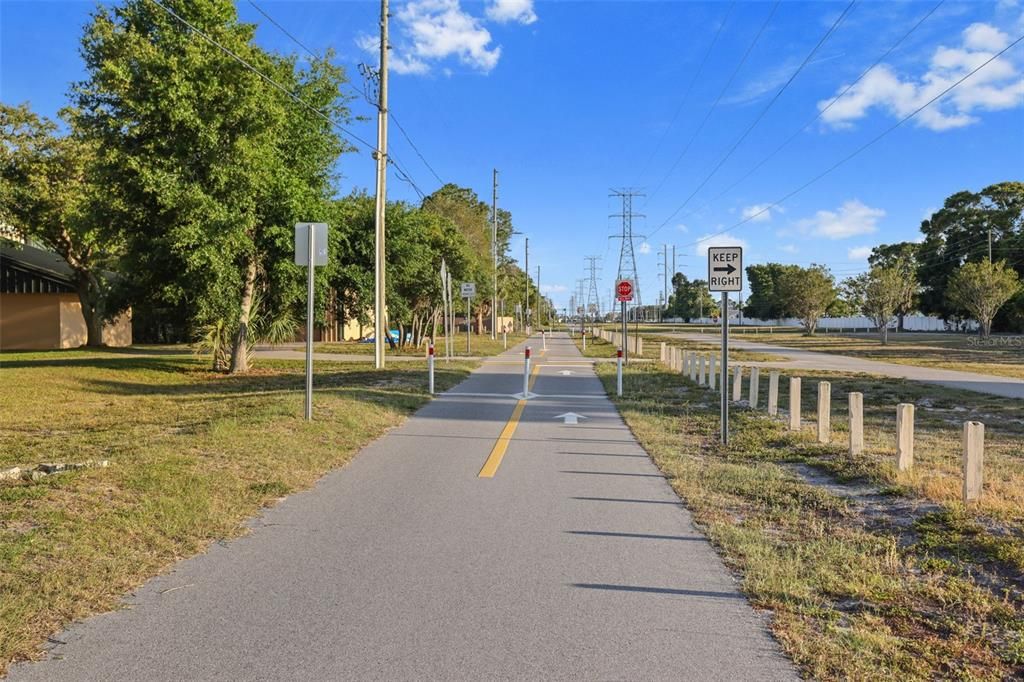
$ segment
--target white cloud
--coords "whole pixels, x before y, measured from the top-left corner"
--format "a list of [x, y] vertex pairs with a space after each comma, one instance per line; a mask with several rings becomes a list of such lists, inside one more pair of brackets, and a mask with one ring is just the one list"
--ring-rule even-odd
[[716, 235], [705, 235], [698, 239], [696, 246], [699, 254], [706, 256], [709, 247], [730, 246], [738, 246], [746, 248], [748, 243], [741, 239], [728, 234], [718, 234]]
[[515, 22], [526, 25], [534, 23], [538, 18], [533, 8], [533, 0], [492, 0], [485, 11], [488, 18], [499, 23]]
[[[484, 73], [489, 73], [497, 64], [501, 55], [501, 46], [492, 46], [492, 36], [477, 17], [462, 10], [459, 0], [412, 0], [393, 13], [395, 31], [389, 61], [391, 69], [398, 74], [422, 75], [430, 72], [431, 63], [454, 57], [467, 66]], [[358, 47], [375, 55], [379, 49], [379, 38], [362, 34], [356, 40]]]
[[[932, 55], [928, 70], [917, 80], [913, 76], [901, 77], [890, 65], [880, 64], [872, 69], [852, 88], [821, 116], [824, 121], [836, 127], [847, 127], [876, 107], [897, 118], [904, 118], [948, 88], [1009, 44], [1009, 35], [986, 23], [974, 23], [963, 30], [961, 46], [953, 48], [940, 45]], [[915, 119], [917, 125], [938, 131], [966, 126], [978, 121], [976, 112], [1009, 109], [1024, 105], [1024, 79], [1014, 64], [1004, 56], [996, 59], [951, 91], [947, 96], [923, 110]], [[830, 100], [823, 100], [818, 103], [819, 109], [824, 110]]]
[[782, 212], [781, 207], [774, 207], [770, 204], [755, 204], [742, 209], [742, 216], [745, 220], [749, 220], [753, 222], [766, 222], [771, 220], [773, 211]]
[[645, 255], [651, 253], [651, 246], [648, 242], [644, 241], [638, 248], [638, 253]]
[[847, 252], [847, 257], [852, 261], [866, 260], [872, 251], [872, 247], [868, 246], [862, 246], [860, 247], [850, 248]]
[[870, 207], [857, 200], [847, 200], [835, 211], [821, 210], [817, 212], [814, 217], [801, 220], [797, 224], [802, 231], [818, 236], [830, 239], [843, 239], [858, 235], [869, 234], [877, 231], [877, 221], [887, 214], [884, 210]]
[[569, 291], [569, 288], [567, 286], [558, 284], [546, 284], [541, 286], [541, 292], [547, 294], [551, 294], [564, 293]]
[[682, 233], [686, 233], [689, 231], [688, 227], [684, 224], [680, 224], [676, 226], [676, 229]]
[[779, 250], [788, 253], [793, 254], [797, 253], [799, 249], [793, 244], [787, 244], [779, 246]]

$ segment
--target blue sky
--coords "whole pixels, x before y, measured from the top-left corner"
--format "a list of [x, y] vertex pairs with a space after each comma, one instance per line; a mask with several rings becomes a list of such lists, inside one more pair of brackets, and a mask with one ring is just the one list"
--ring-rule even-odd
[[[635, 199], [634, 209], [647, 217], [634, 220], [638, 266], [644, 302], [654, 302], [660, 290], [658, 249], [676, 244], [678, 270], [702, 278], [707, 267], [701, 248], [709, 243], [743, 243], [747, 262], [826, 263], [840, 279], [863, 269], [867, 250], [875, 244], [916, 238], [921, 219], [953, 192], [1024, 177], [1024, 43], [1019, 44], [879, 142], [806, 189], [742, 225], [735, 224], [796, 189], [879, 134], [1024, 33], [1024, 6], [1016, 2], [944, 2], [874, 69], [768, 162], [730, 189], [760, 161], [801, 128], [935, 7], [936, 2], [857, 2], [779, 97], [766, 108], [847, 6], [846, 2], [577, 2], [393, 0], [391, 109], [441, 179], [472, 187], [484, 198], [490, 197], [491, 168], [500, 170], [500, 203], [513, 212], [517, 229], [529, 235], [531, 272], [540, 264], [543, 287], [561, 307], [584, 272], [584, 255], [602, 256], [601, 297], [611, 290], [618, 262], [616, 200], [607, 196], [610, 188], [635, 187], [649, 196]], [[29, 101], [38, 112], [52, 116], [64, 102], [69, 82], [84, 76], [77, 41], [95, 3], [0, 0], [0, 96], [6, 103]], [[372, 51], [379, 4], [371, 2], [257, 0], [257, 4], [314, 51], [333, 46], [359, 88], [358, 62], [376, 63]], [[393, 125], [391, 150], [424, 193], [439, 183]], [[365, 149], [343, 160], [341, 193], [373, 184], [373, 161]], [[259, 24], [257, 41], [281, 52], [301, 50], [246, 2], [239, 2], [241, 19]], [[389, 197], [416, 200], [413, 189], [392, 175]], [[374, 140], [373, 120], [351, 126], [362, 138]], [[699, 190], [695, 192], [756, 119], [757, 124]], [[355, 112], [373, 119], [370, 105], [356, 100]], [[694, 142], [670, 173], [691, 137]], [[513, 246], [521, 257], [522, 236]]]

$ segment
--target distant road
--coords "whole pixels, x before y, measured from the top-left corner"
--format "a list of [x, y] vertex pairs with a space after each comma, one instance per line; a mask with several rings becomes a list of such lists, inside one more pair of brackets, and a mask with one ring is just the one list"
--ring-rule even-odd
[[[755, 362], [739, 362], [743, 365], [753, 366], [871, 373], [896, 378], [900, 378], [1004, 397], [1024, 399], [1024, 380], [1014, 378], [943, 369], [898, 364], [755, 342], [745, 341], [730, 336], [729, 344], [731, 348], [754, 351], [779, 356], [779, 361]], [[679, 333], [666, 333], [662, 336], [714, 344], [716, 338], [707, 334]]]
[[523, 390], [521, 347], [487, 361], [464, 382], [426, 405], [405, 423], [363, 450], [349, 466], [328, 475], [309, 491], [292, 496], [254, 521], [250, 536], [219, 545], [154, 579], [128, 598], [131, 608], [91, 618], [54, 637], [49, 659], [11, 667], [10, 680], [495, 680], [797, 680], [795, 671], [687, 511], [626, 426], [587, 361], [564, 334], [554, 334], [545, 353], [533, 339], [537, 362], [529, 401], [512, 395]]

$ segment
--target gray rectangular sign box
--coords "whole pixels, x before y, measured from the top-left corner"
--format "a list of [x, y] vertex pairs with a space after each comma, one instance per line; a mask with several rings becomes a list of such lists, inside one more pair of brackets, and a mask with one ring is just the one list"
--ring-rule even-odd
[[742, 291], [743, 278], [742, 247], [736, 246], [728, 247], [708, 247], [708, 283], [710, 292], [738, 292]]
[[295, 223], [295, 250], [294, 261], [297, 266], [308, 266], [308, 238], [309, 226], [312, 225], [314, 234], [315, 261], [313, 266], [326, 266], [328, 262], [328, 225], [324, 223]]
[[475, 297], [476, 293], [476, 286], [474, 282], [462, 282], [461, 285], [461, 298], [471, 298]]

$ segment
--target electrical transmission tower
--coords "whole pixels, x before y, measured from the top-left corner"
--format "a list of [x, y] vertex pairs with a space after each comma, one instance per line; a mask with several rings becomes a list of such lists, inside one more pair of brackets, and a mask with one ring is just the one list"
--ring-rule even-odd
[[614, 197], [620, 197], [622, 201], [622, 212], [618, 214], [611, 214], [610, 217], [619, 217], [622, 221], [621, 233], [618, 237], [621, 241], [621, 245], [617, 277], [619, 279], [632, 279], [634, 286], [634, 296], [633, 305], [637, 307], [642, 306], [641, 292], [639, 284], [633, 240], [635, 236], [642, 239], [643, 235], [633, 235], [632, 221], [634, 217], [645, 217], [641, 214], [634, 213], [632, 209], [632, 198], [646, 196], [642, 193], [631, 188], [611, 189], [609, 196]]
[[598, 291], [597, 281], [598, 267], [597, 263], [601, 259], [597, 256], [588, 256], [584, 258], [587, 262], [587, 270], [589, 274], [589, 284], [586, 299], [586, 313], [597, 315], [600, 311], [600, 297]]

